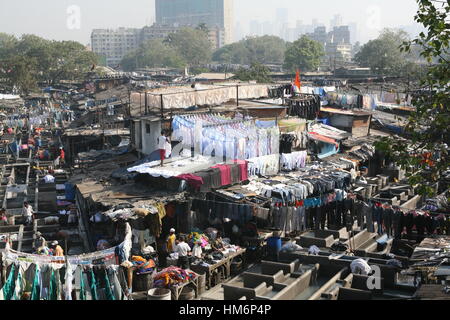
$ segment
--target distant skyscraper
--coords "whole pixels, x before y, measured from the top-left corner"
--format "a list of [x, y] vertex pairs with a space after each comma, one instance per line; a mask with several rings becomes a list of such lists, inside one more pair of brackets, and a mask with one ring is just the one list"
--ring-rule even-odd
[[283, 23], [288, 23], [289, 17], [289, 12], [287, 8], [277, 8], [276, 11], [276, 22]]
[[243, 27], [240, 22], [238, 22], [235, 24], [234, 33], [234, 41], [239, 41], [243, 39], [245, 35], [243, 28]]
[[313, 32], [319, 25], [319, 24], [318, 20], [314, 18], [312, 21], [312, 26]]
[[262, 34], [262, 26], [261, 22], [260, 22], [256, 20], [252, 20], [251, 22], [250, 20], [250, 35], [253, 36], [261, 36]]
[[337, 14], [331, 19], [330, 24], [330, 29], [332, 30], [335, 28], [333, 27], [338, 27], [343, 25], [343, 19], [341, 15]]
[[355, 43], [358, 41], [359, 41], [359, 33], [358, 24], [353, 22], [354, 23], [349, 23], [350, 35], [350, 43], [354, 44]]
[[186, 26], [197, 27], [199, 24], [204, 23], [209, 27], [216, 27], [224, 29], [225, 35], [225, 44], [231, 43], [233, 39], [233, 29], [234, 25], [233, 18], [233, 0], [155, 0], [156, 23], [161, 25], [178, 26]]
[[265, 35], [272, 35], [274, 34], [274, 30], [273, 23], [270, 21], [265, 21], [262, 25], [262, 34]]

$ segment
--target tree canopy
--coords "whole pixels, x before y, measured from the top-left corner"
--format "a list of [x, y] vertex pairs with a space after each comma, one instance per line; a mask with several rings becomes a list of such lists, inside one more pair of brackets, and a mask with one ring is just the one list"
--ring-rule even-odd
[[449, 149], [450, 135], [449, 131], [450, 121], [450, 72], [449, 55], [450, 23], [448, 23], [449, 3], [438, 3], [427, 0], [418, 0], [419, 8], [415, 20], [427, 29], [427, 33], [421, 33], [418, 38], [411, 41], [405, 41], [399, 51], [410, 53], [412, 46], [421, 46], [421, 56], [427, 60], [430, 64], [425, 76], [421, 81], [423, 88], [413, 99], [413, 104], [417, 110], [409, 117], [406, 133], [410, 136], [410, 143], [404, 143], [393, 137], [383, 138], [376, 144], [377, 148], [391, 157], [403, 168], [408, 170], [408, 177], [411, 185], [418, 185], [420, 194], [432, 195], [436, 192], [432, 186], [439, 181], [443, 172], [449, 169], [450, 165], [449, 156]]
[[413, 52], [405, 52], [400, 51], [400, 47], [404, 42], [410, 40], [408, 35], [404, 30], [384, 29], [378, 38], [370, 41], [361, 47], [355, 56], [355, 61], [364, 67], [370, 67], [372, 71], [381, 75], [402, 76], [407, 71], [415, 68], [415, 61], [419, 56]]
[[321, 59], [325, 54], [323, 47], [319, 42], [312, 40], [305, 35], [295, 41], [291, 44], [289, 44], [285, 54], [285, 61], [284, 66], [285, 70], [294, 72], [298, 69], [301, 69], [303, 71], [312, 71], [316, 70], [320, 65]]
[[173, 48], [166, 44], [162, 40], [156, 39], [145, 42], [137, 49], [127, 54], [123, 59], [121, 63], [122, 68], [126, 71], [132, 71], [138, 68], [151, 67], [165, 67], [180, 68], [184, 66], [185, 62], [183, 59]]
[[236, 72], [235, 77], [236, 78], [242, 81], [256, 81], [260, 83], [266, 83], [271, 82], [270, 75], [269, 77], [270, 71], [268, 68], [263, 65], [259, 63], [253, 63], [249, 69], [243, 68], [242, 67]]
[[24, 35], [19, 39], [9, 35], [4, 34], [0, 34], [0, 77], [5, 78], [10, 85], [18, 88], [20, 92], [26, 93], [33, 89], [38, 82], [44, 82], [49, 84], [53, 84], [63, 80], [78, 80], [82, 78], [85, 73], [89, 71], [93, 64], [97, 64], [97, 55], [87, 50], [82, 44], [72, 41], [57, 41], [47, 40], [34, 35]]
[[177, 52], [177, 54], [182, 57], [188, 66], [196, 66], [210, 62], [212, 54], [212, 46], [210, 41], [209, 41], [207, 32], [199, 26], [199, 29], [184, 28], [174, 33], [169, 34], [167, 38], [163, 41]]
[[223, 47], [214, 52], [213, 59], [216, 62], [249, 65], [258, 62], [264, 64], [282, 64], [284, 61], [284, 55], [286, 48], [286, 42], [279, 37], [266, 35], [261, 37], [251, 37]]

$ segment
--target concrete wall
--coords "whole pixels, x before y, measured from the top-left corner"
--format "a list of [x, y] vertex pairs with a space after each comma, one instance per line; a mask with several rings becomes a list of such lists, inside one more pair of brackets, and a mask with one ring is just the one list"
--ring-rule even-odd
[[[142, 150], [141, 150], [144, 155], [149, 155], [153, 152], [158, 149], [158, 138], [161, 134], [161, 121], [157, 121], [141, 120], [141, 130]], [[147, 133], [147, 125], [151, 126], [150, 127], [150, 133]]]
[[323, 238], [318, 236], [316, 232], [315, 237], [309, 236], [301, 236], [299, 240], [297, 242], [300, 246], [305, 247], [309, 247], [313, 245], [324, 248], [327, 247], [331, 247], [335, 241], [333, 235], [330, 235]]

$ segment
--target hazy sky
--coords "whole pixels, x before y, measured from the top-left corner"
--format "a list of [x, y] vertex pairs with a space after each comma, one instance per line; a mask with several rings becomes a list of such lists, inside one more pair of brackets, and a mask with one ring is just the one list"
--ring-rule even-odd
[[[141, 27], [154, 21], [154, 0], [0, 0], [0, 19], [1, 23], [0, 32], [4, 32], [19, 35], [26, 33], [33, 33], [44, 37], [58, 40], [67, 39], [79, 41], [87, 45], [90, 41], [90, 34], [93, 28], [114, 28], [122, 26], [131, 27]], [[380, 29], [384, 27], [395, 27], [413, 24], [413, 17], [417, 8], [416, 0], [268, 0], [234, 0], [236, 22], [240, 22], [244, 32], [248, 31], [248, 25], [251, 20], [265, 21], [274, 19], [276, 14], [276, 8], [289, 8], [289, 22], [294, 25], [297, 20], [302, 20], [304, 24], [310, 24], [313, 18], [328, 26], [334, 14], [341, 14], [344, 23], [357, 22], [362, 38], [366, 41], [377, 36]], [[78, 15], [76, 10], [68, 12], [75, 4], [80, 10], [80, 25], [73, 18]]]

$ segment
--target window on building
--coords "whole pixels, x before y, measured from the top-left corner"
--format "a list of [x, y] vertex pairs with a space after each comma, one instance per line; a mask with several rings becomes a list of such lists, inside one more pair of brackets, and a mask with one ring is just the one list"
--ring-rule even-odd
[[146, 124], [146, 133], [149, 134], [150, 134], [150, 130], [151, 132], [150, 128], [150, 124]]

